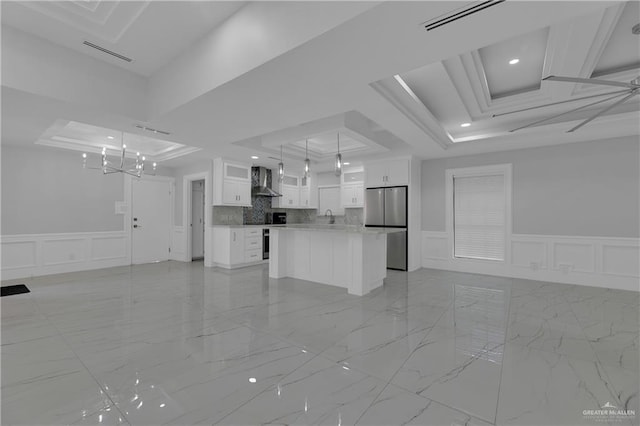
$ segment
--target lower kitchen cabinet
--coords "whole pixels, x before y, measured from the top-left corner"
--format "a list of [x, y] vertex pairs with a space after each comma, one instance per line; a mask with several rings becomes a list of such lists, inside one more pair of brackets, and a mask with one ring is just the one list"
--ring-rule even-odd
[[262, 255], [262, 228], [239, 228], [223, 226], [218, 226], [213, 228], [213, 258], [214, 266], [230, 269], [251, 265], [263, 262]]

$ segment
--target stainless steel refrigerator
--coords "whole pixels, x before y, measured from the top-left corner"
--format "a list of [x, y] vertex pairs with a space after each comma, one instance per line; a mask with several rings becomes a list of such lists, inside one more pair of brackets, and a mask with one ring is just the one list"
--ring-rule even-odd
[[365, 199], [365, 226], [372, 227], [389, 227], [402, 228], [405, 230], [401, 232], [387, 234], [387, 268], [402, 270], [407, 270], [407, 186], [399, 186], [397, 187], [371, 188], [366, 190]]

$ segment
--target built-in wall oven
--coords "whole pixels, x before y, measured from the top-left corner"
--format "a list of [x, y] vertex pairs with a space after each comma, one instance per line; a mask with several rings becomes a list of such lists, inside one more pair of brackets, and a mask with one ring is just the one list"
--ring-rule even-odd
[[265, 228], [263, 229], [262, 242], [262, 258], [265, 259], [269, 259], [269, 229]]

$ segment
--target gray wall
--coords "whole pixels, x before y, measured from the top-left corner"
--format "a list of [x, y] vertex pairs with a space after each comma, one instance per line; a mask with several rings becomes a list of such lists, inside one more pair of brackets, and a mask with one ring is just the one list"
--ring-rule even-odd
[[581, 142], [553, 146], [443, 159], [427, 160], [422, 162], [422, 229], [428, 231], [445, 231], [445, 169], [508, 163], [513, 164], [513, 233], [524, 234], [619, 237], [639, 237], [640, 145], [638, 138], [629, 137], [603, 141]]
[[[43, 147], [32, 147], [24, 148], [2, 145], [1, 171], [2, 235], [106, 231], [123, 231], [123, 215], [115, 215], [115, 201], [123, 201], [123, 176], [119, 174], [105, 176], [98, 170], [83, 169], [81, 153]], [[99, 156], [95, 154], [93, 165], [99, 165]]]

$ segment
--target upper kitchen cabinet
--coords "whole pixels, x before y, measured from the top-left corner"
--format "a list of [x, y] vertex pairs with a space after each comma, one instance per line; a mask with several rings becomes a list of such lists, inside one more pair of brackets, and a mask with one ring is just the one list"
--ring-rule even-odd
[[346, 170], [341, 174], [341, 206], [344, 208], [355, 208], [364, 206], [364, 170], [361, 168]]
[[251, 206], [251, 166], [247, 164], [226, 161], [220, 158], [213, 159], [213, 178], [214, 184], [213, 205], [240, 206]]
[[317, 185], [313, 174], [307, 178], [300, 176], [289, 174], [285, 174], [281, 183], [277, 179], [274, 184], [275, 189], [282, 194], [282, 197], [273, 198], [272, 207], [277, 208], [287, 208], [310, 209], [317, 208]]
[[365, 167], [365, 187], [375, 187], [409, 185], [409, 161], [406, 159], [398, 159], [396, 160], [389, 160], [382, 162], [369, 163]]

